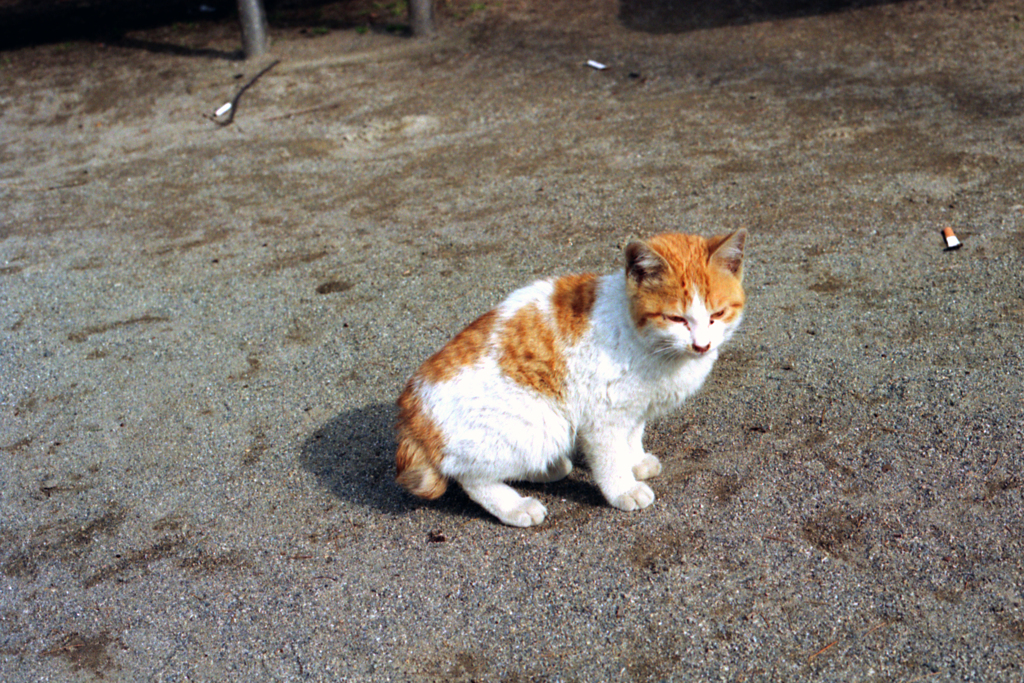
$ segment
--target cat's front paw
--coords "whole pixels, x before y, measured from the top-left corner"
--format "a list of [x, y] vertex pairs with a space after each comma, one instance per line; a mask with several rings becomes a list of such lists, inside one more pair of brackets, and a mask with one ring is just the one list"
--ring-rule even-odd
[[637, 483], [635, 486], [626, 492], [614, 498], [610, 501], [613, 506], [621, 510], [627, 511], [631, 511], [648, 507], [655, 500], [655, 495], [652, 489], [647, 485], [643, 483]]
[[534, 498], [522, 498], [516, 506], [501, 512], [499, 519], [505, 524], [518, 527], [527, 527], [541, 524], [545, 519], [547, 512], [546, 507]]
[[660, 474], [662, 470], [662, 466], [659, 459], [655, 456], [645, 453], [644, 457], [637, 465], [633, 466], [632, 471], [637, 480], [643, 480], [651, 478]]

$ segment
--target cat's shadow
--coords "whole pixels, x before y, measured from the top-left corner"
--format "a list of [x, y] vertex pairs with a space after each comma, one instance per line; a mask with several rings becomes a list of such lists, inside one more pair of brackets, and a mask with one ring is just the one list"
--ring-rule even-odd
[[[472, 501], [455, 482], [450, 482], [447, 492], [437, 500], [426, 501], [413, 497], [394, 482], [396, 442], [393, 432], [398, 410], [393, 404], [376, 403], [340, 413], [319, 428], [303, 442], [299, 458], [302, 468], [314, 475], [319, 485], [340, 500], [375, 509], [383, 513], [403, 514], [424, 506], [453, 514], [498, 522]], [[583, 474], [574, 471], [567, 479], [549, 484], [513, 483], [514, 487], [525, 495], [544, 495], [572, 501], [583, 506], [604, 506], [602, 496]]]

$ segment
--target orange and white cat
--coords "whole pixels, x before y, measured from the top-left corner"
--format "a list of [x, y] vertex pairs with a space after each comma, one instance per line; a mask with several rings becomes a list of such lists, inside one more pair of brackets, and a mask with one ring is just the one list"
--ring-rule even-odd
[[513, 292], [505, 301], [476, 320], [418, 368], [399, 399], [397, 481], [413, 494], [430, 500], [443, 494], [450, 478], [458, 482], [471, 498], [504, 523], [523, 527], [542, 523], [548, 511], [537, 499], [521, 497], [506, 481], [552, 482], [571, 472], [573, 453], [582, 452], [603, 495], [612, 506], [626, 511], [649, 507], [656, 496], [644, 480], [661, 473], [660, 460], [643, 449], [642, 439], [646, 421], [674, 409], [701, 387], [718, 356], [718, 349], [736, 331], [743, 314], [742, 262], [746, 230], [708, 239], [685, 234], [665, 234], [627, 245], [625, 270], [603, 277], [589, 273], [542, 280]]

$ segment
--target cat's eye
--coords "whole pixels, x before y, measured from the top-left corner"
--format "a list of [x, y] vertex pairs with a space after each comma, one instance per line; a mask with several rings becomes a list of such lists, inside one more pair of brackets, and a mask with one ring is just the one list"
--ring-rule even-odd
[[676, 315], [667, 314], [663, 314], [664, 318], [674, 323], [680, 324], [684, 324], [688, 326], [685, 317]]
[[720, 309], [712, 314], [710, 317], [712, 322], [714, 322], [723, 318], [725, 314], [725, 309]]

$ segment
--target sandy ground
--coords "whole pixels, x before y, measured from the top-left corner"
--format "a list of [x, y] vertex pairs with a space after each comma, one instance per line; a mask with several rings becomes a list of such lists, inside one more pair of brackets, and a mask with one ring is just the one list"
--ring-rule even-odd
[[[231, 22], [136, 31], [118, 43], [74, 42], [0, 52], [0, 672], [3, 681], [130, 680], [779, 681], [1017, 681], [1024, 679], [1024, 68], [1024, 3], [922, 1], [692, 26], [666, 2], [510, 2], [445, 13], [440, 40], [425, 43], [371, 31], [274, 29], [274, 55], [252, 64], [230, 60], [240, 40]], [[526, 486], [551, 512], [543, 527], [503, 528], [454, 489], [433, 504], [413, 500], [393, 485], [392, 405], [406, 378], [425, 357], [514, 288], [541, 275], [617, 269], [627, 239], [669, 229], [713, 233], [748, 226], [748, 317], [700, 396], [650, 429], [647, 448], [664, 459], [653, 508], [628, 514], [607, 507], [582, 468], [559, 484]], [[282, 61], [243, 94], [233, 124], [219, 127], [208, 116], [274, 57]], [[954, 226], [964, 248], [946, 253], [940, 229]]]

